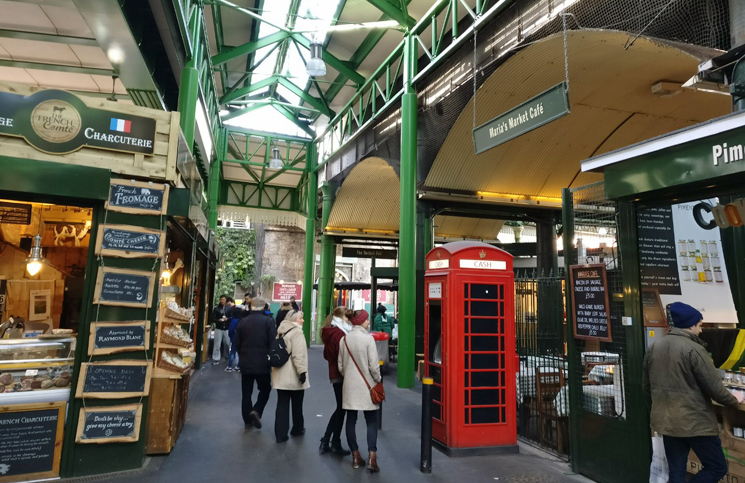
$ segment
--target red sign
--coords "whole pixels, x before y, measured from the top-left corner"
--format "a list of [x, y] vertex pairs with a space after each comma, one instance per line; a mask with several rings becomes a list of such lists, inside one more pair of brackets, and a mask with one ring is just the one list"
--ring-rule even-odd
[[300, 301], [302, 297], [302, 284], [294, 283], [274, 283], [273, 290], [272, 300], [276, 302], [282, 302], [286, 301], [289, 302], [291, 297], [295, 297], [296, 301]]
[[[378, 290], [377, 295], [377, 302], [382, 303], [387, 303], [387, 291]], [[371, 290], [362, 290], [362, 297], [364, 301], [369, 302], [371, 301]]]

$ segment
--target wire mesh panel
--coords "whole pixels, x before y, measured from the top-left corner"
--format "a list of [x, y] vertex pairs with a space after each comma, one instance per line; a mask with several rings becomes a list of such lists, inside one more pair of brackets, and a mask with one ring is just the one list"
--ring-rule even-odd
[[518, 434], [523, 438], [559, 455], [567, 455], [569, 450], [568, 423], [568, 368], [565, 352], [565, 341], [563, 277], [552, 275], [540, 277], [533, 271], [529, 273], [517, 271], [515, 282], [516, 332], [516, 341], [520, 364], [517, 376]]
[[609, 295], [610, 328], [611, 342], [588, 339], [576, 339], [579, 374], [572, 374], [571, 380], [581, 382], [580, 405], [582, 410], [609, 418], [626, 419], [626, 392], [628, 368], [626, 332], [621, 322], [624, 314], [622, 268], [617, 240], [617, 203], [605, 199], [603, 182], [573, 190], [574, 231], [573, 250], [568, 256], [568, 265], [583, 264], [604, 264], [607, 272], [607, 286], [606, 291]]

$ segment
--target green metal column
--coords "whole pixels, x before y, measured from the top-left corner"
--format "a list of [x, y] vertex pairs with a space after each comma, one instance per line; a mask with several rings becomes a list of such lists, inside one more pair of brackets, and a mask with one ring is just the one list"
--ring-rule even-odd
[[[566, 310], [566, 316], [567, 338], [566, 337], [569, 375], [569, 399], [570, 407], [569, 426], [570, 448], [572, 471], [579, 473], [579, 461], [582, 456], [580, 452], [580, 412], [581, 382], [577, 380], [580, 373], [580, 357], [578, 353], [577, 341], [573, 335], [574, 320], [572, 310]], [[567, 267], [575, 263], [573, 255], [574, 251], [574, 224], [573, 197], [570, 188], [563, 188], [562, 193], [562, 208], [563, 248], [565, 272], [565, 286], [570, 288], [569, 271]], [[565, 290], [565, 304], [567, 308], [571, 307], [571, 290]]]
[[424, 353], [424, 314], [425, 286], [424, 277], [426, 268], [425, 261], [426, 255], [432, 248], [430, 241], [431, 220], [427, 203], [424, 201], [417, 200], [416, 205], [416, 308], [415, 341], [415, 353]]
[[[207, 215], [209, 227], [212, 231], [216, 230], [217, 224], [218, 214], [219, 192], [221, 180], [221, 160], [222, 154], [214, 157], [211, 166], [209, 180], [208, 203], [208, 208]], [[219, 146], [217, 152], [222, 153], [225, 141], [225, 130], [220, 130], [220, 137], [218, 140]]]
[[[335, 261], [335, 244], [332, 236], [323, 234], [321, 238], [321, 256], [319, 272], [318, 297], [317, 296], [318, 308], [316, 318], [316, 340], [320, 340], [320, 330], [322, 322], [331, 310], [331, 299], [333, 292], [333, 273]], [[325, 181], [321, 187], [323, 195], [322, 214], [322, 230], [326, 230], [335, 195], [335, 186]]]
[[400, 193], [399, 266], [399, 340], [398, 387], [409, 388], [414, 386], [415, 378], [415, 333], [417, 312], [416, 289], [416, 188], [417, 154], [417, 96], [413, 82], [417, 65], [417, 43], [413, 35], [406, 35], [404, 47], [404, 93], [402, 99], [401, 126]]
[[190, 34], [192, 46], [192, 55], [182, 70], [179, 89], [178, 108], [180, 115], [180, 125], [188, 146], [191, 151], [193, 147], [195, 126], [196, 110], [199, 93], [199, 79], [198, 62], [201, 55], [201, 34], [203, 18], [204, 17], [202, 7], [194, 8], [194, 12], [190, 21]]
[[306, 164], [308, 171], [308, 184], [306, 232], [305, 260], [304, 273], [304, 281], [302, 297], [304, 316], [304, 320], [303, 331], [306, 339], [306, 343], [310, 345], [312, 307], [312, 299], [314, 279], [314, 270], [315, 266], [314, 259], [315, 236], [316, 226], [317, 201], [318, 179], [317, 172], [313, 169], [316, 164], [316, 148], [315, 143], [311, 142], [307, 147]]

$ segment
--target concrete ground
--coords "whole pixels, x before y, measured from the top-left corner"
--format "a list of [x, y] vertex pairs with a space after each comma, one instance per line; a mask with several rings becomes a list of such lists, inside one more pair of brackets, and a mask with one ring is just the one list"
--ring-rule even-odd
[[[334, 398], [321, 346], [309, 349], [311, 388], [306, 391], [304, 406], [306, 434], [283, 444], [276, 444], [273, 431], [276, 396], [273, 392], [264, 414], [262, 430], [245, 429], [240, 414], [240, 373], [224, 373], [225, 364], [204, 367], [193, 377], [186, 424], [171, 455], [151, 458], [145, 470], [96, 480], [114, 483], [150, 483], [231, 481], [282, 482], [344, 482], [356, 480], [386, 482], [469, 482], [540, 483], [589, 482], [586, 478], [572, 474], [568, 464], [523, 444], [518, 455], [450, 458], [433, 449], [433, 472], [429, 475], [419, 473], [421, 404], [421, 395], [416, 391], [396, 388], [394, 375], [387, 377], [383, 424], [378, 440], [378, 462], [382, 472], [373, 475], [362, 469], [353, 470], [350, 457], [341, 458], [318, 453], [319, 440], [334, 409]], [[356, 429], [361, 451], [366, 456], [364, 420], [361, 416]]]

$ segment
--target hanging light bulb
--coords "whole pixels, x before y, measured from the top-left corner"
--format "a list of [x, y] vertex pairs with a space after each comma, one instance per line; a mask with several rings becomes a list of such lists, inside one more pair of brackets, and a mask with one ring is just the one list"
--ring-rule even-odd
[[169, 267], [168, 261], [169, 260], [165, 259], [165, 266], [162, 272], [161, 277], [164, 281], [164, 285], [170, 285], [170, 279], [172, 275], [170, 270]]
[[42, 267], [42, 264], [47, 263], [41, 253], [41, 242], [42, 238], [40, 234], [37, 234], [34, 238], [32, 247], [29, 254], [29, 257], [25, 260], [26, 264], [26, 269], [30, 276], [35, 276], [39, 272]]
[[326, 75], [326, 67], [324, 62], [322, 59], [322, 44], [317, 42], [312, 42], [310, 45], [310, 58], [306, 65], [306, 73], [310, 76], [317, 77]]
[[281, 158], [279, 149], [275, 144], [272, 148], [272, 155], [269, 164], [269, 169], [273, 169], [277, 170], [283, 168], [284, 164]]

